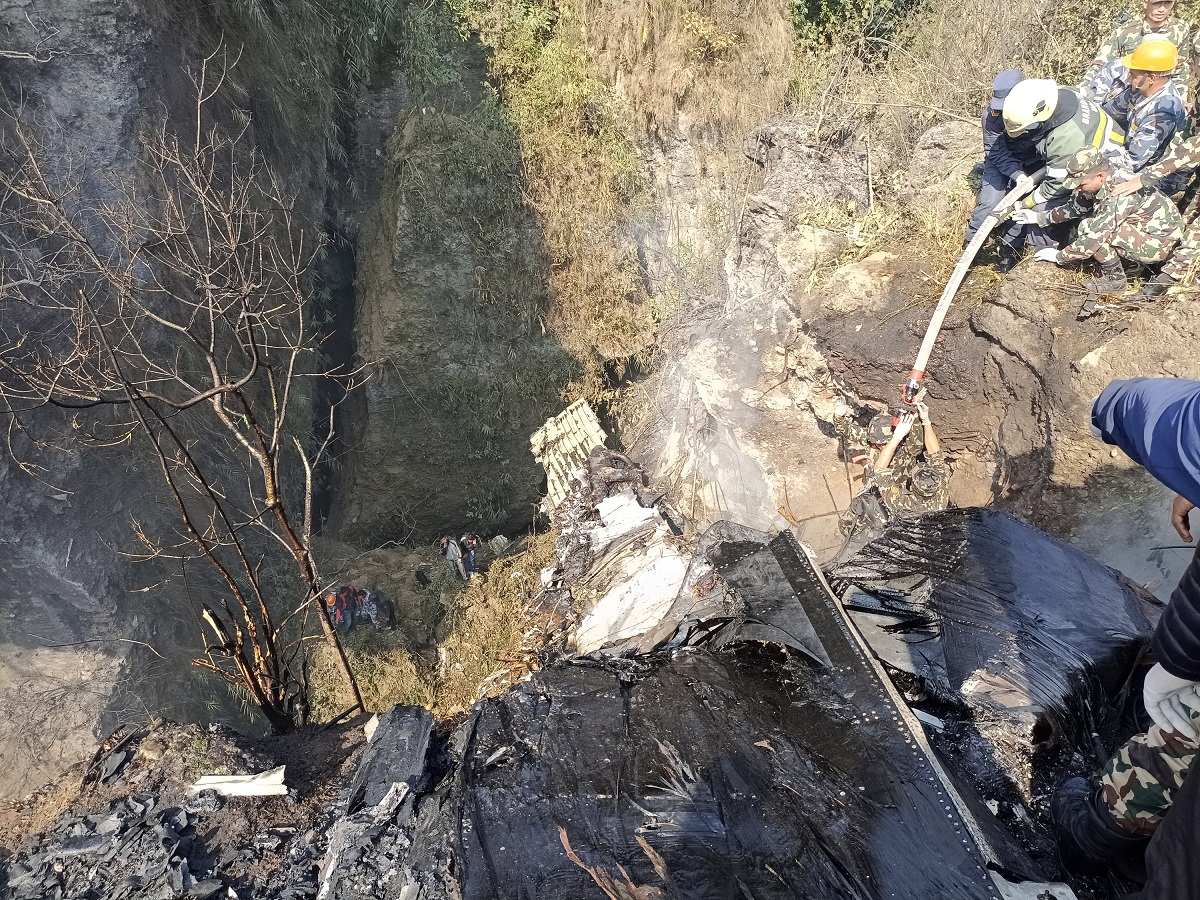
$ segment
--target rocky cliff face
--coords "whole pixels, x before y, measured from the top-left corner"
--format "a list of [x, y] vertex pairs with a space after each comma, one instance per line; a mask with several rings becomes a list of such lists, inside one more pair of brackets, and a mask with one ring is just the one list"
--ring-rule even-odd
[[[0, 483], [6, 511], [0, 523], [0, 568], [5, 585], [0, 594], [0, 712], [6, 723], [6, 739], [0, 742], [0, 797], [25, 791], [54, 776], [93, 747], [100, 715], [120, 691], [122, 663], [129, 646], [92, 639], [116, 635], [126, 590], [125, 572], [108, 545], [117, 521], [124, 526], [131, 511], [145, 500], [144, 480], [132, 463], [120, 464], [115, 453], [63, 453], [35, 444], [19, 431], [10, 434], [9, 451], [0, 456]], [[5, 59], [0, 71], [0, 84], [9, 100], [22, 99], [45, 130], [37, 137], [86, 163], [88, 193], [99, 203], [111, 191], [101, 173], [130, 173], [136, 120], [142, 107], [143, 65], [151, 34], [136, 4], [122, 0], [97, 3], [52, 0], [46, 3], [15, 2], [0, 10], [6, 50], [31, 56]], [[56, 426], [59, 417], [48, 413], [42, 425]], [[62, 175], [72, 159], [59, 155]]]
[[392, 540], [431, 540], [441, 533], [520, 527], [534, 516], [541, 478], [528, 451], [528, 435], [557, 410], [572, 362], [544, 329], [547, 265], [536, 220], [522, 201], [520, 160], [515, 138], [491, 89], [485, 86], [478, 48], [464, 44], [455, 49], [458, 70], [447, 82], [421, 92], [401, 66], [392, 84], [363, 101], [370, 114], [361, 129], [358, 166], [363, 185], [378, 186], [366, 203], [358, 233], [356, 342], [358, 359], [370, 376], [360, 396], [330, 525], [339, 538], [366, 547]]
[[[150, 710], [186, 721], [229, 713], [230, 697], [188, 664], [203, 646], [187, 596], [200, 582], [162, 581], [176, 566], [139, 562], [134, 522], [167, 545], [176, 541], [179, 524], [163, 488], [157, 464], [135, 438], [107, 447], [86, 447], [70, 438], [88, 411], [64, 415], [46, 409], [21, 417], [28, 430], [12, 428], [0, 463], [0, 483], [7, 511], [0, 525], [0, 566], [6, 586], [0, 594], [0, 712], [8, 723], [0, 747], [0, 796], [25, 793], [80, 761], [120, 720], [145, 718]], [[10, 110], [19, 106], [49, 178], [56, 185], [78, 184], [79, 221], [92, 228], [89, 238], [101, 249], [109, 244], [87, 208], [126, 199], [122, 186], [138, 184], [143, 132], [169, 122], [172, 131], [184, 132], [193, 120], [194, 91], [184, 73], [219, 43], [220, 31], [206, 11], [122, 0], [41, 2], [15, 2], [0, 10], [6, 45], [0, 81]], [[319, 226], [324, 200], [324, 149], [317, 143], [285, 132], [263, 107], [262, 121], [249, 113], [248, 130], [299, 200], [298, 207], [314, 228]], [[6, 215], [0, 255], [22, 239]], [[228, 118], [235, 104], [225, 104], [221, 116]]]
[[[910, 159], [869, 158], [862, 140], [819, 151], [805, 122], [780, 119], [756, 130], [746, 142], [746, 156], [762, 168], [761, 183], [747, 195], [736, 233], [726, 246], [724, 276], [717, 295], [689, 307], [663, 333], [670, 348], [651, 388], [674, 402], [658, 404], [636, 428], [635, 455], [681, 482], [681, 508], [701, 521], [732, 512], [766, 527], [785, 527], [785, 511], [818, 551], [833, 551], [839, 540], [830, 526], [859, 483], [827, 425], [837, 394], [881, 406], [895, 402], [949, 271], [930, 262], [932, 247], [912, 244], [856, 251], [863, 238], [855, 228], [822, 226], [817, 209], [868, 207], [872, 165], [875, 186], [889, 182], [915, 233], [942, 233], [948, 242], [960, 239], [947, 232], [973, 202], [972, 165], [982, 154], [976, 127], [960, 123], [938, 126], [918, 140]], [[1188, 556], [1154, 548], [1176, 543], [1168, 523], [1169, 492], [1087, 432], [1089, 402], [1111, 379], [1148, 375], [1200, 376], [1200, 367], [1186, 352], [1200, 324], [1188, 298], [1131, 314], [1075, 318], [1085, 294], [1077, 283], [1084, 273], [1028, 261], [1006, 278], [997, 278], [984, 261], [968, 278], [948, 316], [926, 377], [935, 424], [954, 465], [952, 499], [960, 505], [996, 505], [1018, 511], [1161, 591], [1169, 591]]]

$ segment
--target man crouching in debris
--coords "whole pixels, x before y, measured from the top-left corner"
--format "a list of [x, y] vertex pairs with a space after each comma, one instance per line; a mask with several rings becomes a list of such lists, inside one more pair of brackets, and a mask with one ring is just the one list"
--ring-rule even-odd
[[[1147, 884], [1137, 897], [1147, 900], [1181, 900], [1196, 897], [1200, 887], [1200, 855], [1195, 850], [1200, 834], [1200, 777], [1192, 767], [1200, 742], [1200, 550], [1180, 580], [1151, 638], [1156, 663], [1146, 676], [1144, 690], [1145, 708], [1155, 724], [1123, 745], [1103, 769], [1096, 789], [1082, 777], [1069, 778], [1057, 787], [1051, 807], [1065, 866], [1081, 874], [1095, 873], [1130, 861], [1145, 848]], [[1171, 521], [1183, 541], [1192, 542], [1188, 515], [1200, 501], [1200, 382], [1167, 378], [1142, 378], [1112, 382], [1092, 404], [1091, 429], [1103, 441], [1117, 446], [1176, 493]]]
[[[865, 428], [854, 421], [850, 407], [840, 402], [834, 412], [833, 427], [851, 445], [867, 447], [870, 452], [854, 457], [853, 461], [865, 466], [865, 486], [854, 498], [839, 524], [842, 532], [849, 536], [865, 531], [878, 531], [893, 518], [904, 513], [920, 513], [943, 509], [947, 507], [949, 471], [932, 425], [922, 389], [914, 403], [918, 414], [903, 413], [894, 428], [891, 414], [886, 412], [876, 414]], [[921, 423], [921, 428], [912, 428], [918, 415]]]
[[1113, 173], [1112, 165], [1098, 149], [1084, 148], [1068, 161], [1063, 185], [1075, 191], [1068, 203], [1048, 211], [1017, 210], [1013, 220], [1027, 224], [1050, 225], [1084, 217], [1074, 240], [1062, 250], [1047, 248], [1037, 251], [1035, 259], [1060, 265], [1091, 259], [1098, 261], [1102, 277], [1081, 282], [1084, 288], [1093, 294], [1118, 294], [1129, 289], [1121, 258], [1146, 266], [1163, 262], [1184, 234], [1184, 220], [1170, 198], [1152, 187], [1118, 197], [1108, 183]]

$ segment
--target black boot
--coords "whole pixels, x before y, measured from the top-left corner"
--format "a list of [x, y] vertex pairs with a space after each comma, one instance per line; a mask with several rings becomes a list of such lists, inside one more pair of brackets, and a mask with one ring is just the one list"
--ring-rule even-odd
[[1084, 280], [1081, 285], [1087, 291], [1098, 294], [1115, 294], [1125, 292], [1128, 288], [1128, 282], [1120, 258], [1116, 257], [1100, 264], [1102, 274], [1100, 278]]
[[1057, 786], [1051, 801], [1051, 813], [1059, 843], [1060, 854], [1065, 868], [1076, 874], [1099, 874], [1131, 857], [1135, 857], [1143, 851], [1149, 837], [1131, 834], [1118, 825], [1101, 801], [1099, 789], [1092, 789], [1086, 779], [1077, 776], [1066, 779]]
[[1002, 241], [999, 246], [997, 260], [994, 267], [997, 273], [1002, 274], [1007, 274], [1021, 262], [1022, 253], [1016, 248]]
[[1159, 274], [1152, 280], [1145, 283], [1139, 291], [1129, 298], [1129, 303], [1139, 303], [1152, 302], [1162, 297], [1175, 282], [1169, 275]]

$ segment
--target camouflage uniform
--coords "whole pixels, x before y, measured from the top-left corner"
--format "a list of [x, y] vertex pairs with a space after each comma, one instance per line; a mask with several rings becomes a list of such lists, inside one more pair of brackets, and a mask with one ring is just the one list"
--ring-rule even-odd
[[1126, 130], [1123, 156], [1113, 161], [1117, 167], [1135, 173], [1163, 156], [1173, 137], [1183, 129], [1187, 118], [1185, 106], [1174, 83], [1169, 82], [1151, 97], [1145, 97], [1130, 84], [1130, 70], [1118, 60], [1105, 66], [1092, 84], [1092, 94], [1106, 112]]
[[[909, 434], [897, 449], [888, 468], [872, 469], [864, 493], [877, 489], [886, 517], [891, 518], [903, 512], [924, 512], [945, 509], [949, 501], [948, 488], [949, 470], [942, 452], [931, 453], [924, 450], [923, 426], [916, 421]], [[855, 422], [851, 416], [834, 417], [833, 424], [836, 432], [851, 445], [866, 447], [872, 446], [869, 430]], [[857, 531], [862, 523], [854, 521], [855, 516], [849, 515], [839, 524], [843, 532], [849, 534]], [[921, 481], [936, 482], [935, 488], [923, 490], [917, 487], [914, 479], [923, 469], [926, 473]], [[872, 460], [877, 454], [872, 450]]]
[[1161, 28], [1155, 28], [1142, 19], [1118, 27], [1102, 44], [1088, 68], [1080, 85], [1081, 89], [1087, 90], [1106, 65], [1131, 53], [1146, 38], [1151, 35], [1164, 37], [1179, 49], [1179, 61], [1172, 79], [1182, 99], [1187, 97], [1192, 64], [1193, 45], [1190, 39], [1190, 27], [1188, 23], [1174, 17], [1169, 17]]
[[[1196, 202], [1194, 197], [1185, 217], [1186, 229], [1174, 252], [1162, 267], [1162, 273], [1181, 283], [1194, 283], [1200, 268], [1200, 223], [1196, 216]], [[1144, 186], [1155, 187], [1181, 172], [1190, 172], [1200, 166], [1200, 134], [1187, 139], [1176, 142], [1165, 156], [1139, 173]]]
[[[832, 422], [835, 432], [846, 440], [848, 446], [871, 448], [876, 445], [872, 441], [869, 429], [857, 423], [851, 415], [834, 417]], [[924, 451], [923, 427], [916, 421], [909, 433], [897, 449], [893, 459], [893, 465], [900, 464], [907, 465], [906, 459], [918, 457]], [[870, 455], [873, 460], [877, 454], [873, 449]]]
[[1143, 185], [1156, 187], [1169, 176], [1181, 171], [1196, 169], [1200, 164], [1200, 134], [1175, 142], [1164, 156], [1146, 168], [1140, 173]]
[[1183, 235], [1185, 227], [1182, 217], [1172, 201], [1156, 189], [1146, 188], [1124, 197], [1115, 197], [1107, 181], [1093, 200], [1076, 192], [1068, 203], [1039, 216], [1039, 224], [1044, 215], [1046, 224], [1055, 224], [1082, 217], [1075, 240], [1060, 251], [1057, 262], [1062, 263], [1091, 259], [1104, 263], [1120, 256], [1142, 264], [1153, 264], [1166, 259]]
[[[879, 490], [883, 504], [892, 517], [904, 512], [924, 513], [946, 509], [949, 502], [948, 486], [949, 472], [943, 453], [939, 451], [935, 453], [926, 452], [920, 459], [907, 454], [903, 460], [895, 461], [888, 468], [874, 470], [870, 480]], [[925, 470], [923, 480], [928, 479], [930, 487], [924, 490], [917, 486], [916, 478]]]
[[[1104, 802], [1118, 824], [1131, 833], [1146, 835], [1152, 834], [1171, 807], [1175, 794], [1182, 786], [1198, 750], [1197, 743], [1173, 731], [1168, 731], [1155, 724], [1145, 734], [1135, 735], [1110, 759], [1101, 776], [1100, 785]], [[1193, 719], [1200, 718], [1200, 712], [1192, 712]]]

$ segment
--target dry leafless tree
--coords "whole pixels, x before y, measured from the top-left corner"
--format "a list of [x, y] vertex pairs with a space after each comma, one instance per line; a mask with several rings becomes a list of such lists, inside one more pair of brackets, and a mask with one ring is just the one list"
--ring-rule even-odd
[[[292, 199], [241, 132], [233, 134], [210, 124], [212, 106], [234, 60], [222, 48], [190, 73], [195, 92], [192, 121], [174, 131], [165, 123], [139, 136], [144, 157], [135, 178], [96, 172], [29, 122], [36, 112], [19, 97], [6, 97], [0, 128], [0, 404], [14, 429], [41, 443], [52, 440], [33, 430], [49, 407], [62, 411], [67, 442], [148, 443], [183, 525], [177, 542], [134, 522], [146, 558], [205, 559], [220, 579], [220, 588], [200, 612], [214, 639], [197, 663], [246, 692], [276, 730], [288, 730], [304, 717], [309, 623], [315, 618], [337, 654], [358, 703], [362, 701], [348, 661], [321, 603], [326, 588], [312, 553], [313, 471], [330, 449], [333, 417], [314, 435], [309, 422], [292, 423], [299, 410], [308, 416], [316, 379], [340, 377], [321, 369], [307, 320], [308, 271], [318, 248], [299, 223]], [[270, 596], [264, 572], [283, 559], [297, 589], [293, 597]]]

